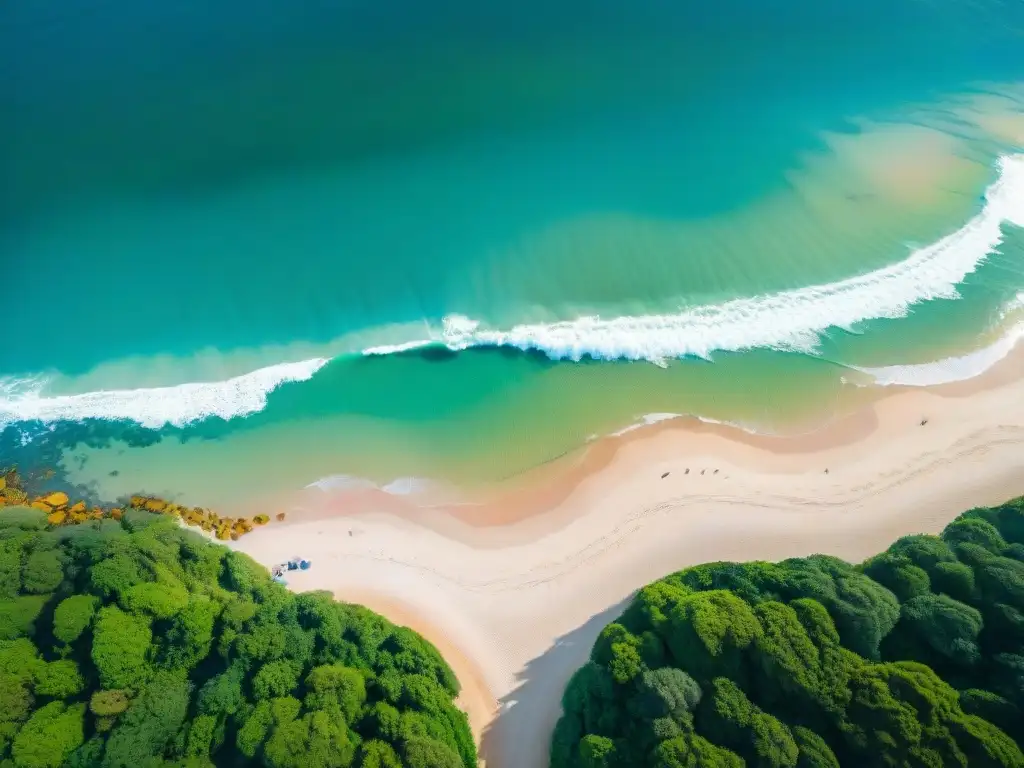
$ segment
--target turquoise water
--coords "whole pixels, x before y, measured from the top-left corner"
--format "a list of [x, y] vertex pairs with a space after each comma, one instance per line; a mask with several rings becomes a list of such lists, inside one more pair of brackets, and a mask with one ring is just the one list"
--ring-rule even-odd
[[[999, 355], [1016, 327], [1024, 264], [1024, 8], [999, 2], [798, 3], [775, 9], [754, 3], [516, 3], [484, 8], [459, 0], [435, 4], [206, 4], [188, 2], [153, 8], [107, 0], [78, 13], [23, 5], [0, 9], [0, 110], [15, 117], [0, 124], [0, 250], [8, 325], [0, 367], [0, 423], [10, 427], [0, 449], [18, 459], [32, 440], [63, 460], [68, 479], [108, 495], [139, 490], [232, 493], [241, 487], [272, 493], [334, 475], [482, 483], [514, 474], [652, 414], [692, 414], [774, 432], [810, 427], [859, 399], [856, 383], [915, 383], [976, 374]], [[95, 444], [84, 464], [76, 460], [83, 418]], [[219, 486], [196, 478], [216, 464]], [[951, 358], [945, 368], [905, 368]]]

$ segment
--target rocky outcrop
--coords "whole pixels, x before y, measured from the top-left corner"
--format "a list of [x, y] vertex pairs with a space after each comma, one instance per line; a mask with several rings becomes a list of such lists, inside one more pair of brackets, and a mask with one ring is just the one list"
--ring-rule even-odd
[[64, 507], [68, 504], [69, 498], [67, 494], [62, 492], [55, 492], [41, 499], [46, 504], [53, 509], [60, 509]]
[[[0, 507], [28, 505], [47, 514], [47, 522], [52, 526], [82, 523], [107, 518], [121, 521], [125, 508], [94, 506], [90, 508], [85, 500], [78, 500], [69, 506], [70, 498], [66, 493], [57, 491], [30, 499], [16, 470], [0, 470]], [[223, 517], [211, 510], [200, 507], [188, 507], [157, 497], [136, 495], [131, 497], [127, 506], [132, 509], [178, 517], [187, 525], [197, 527], [221, 540], [236, 540], [241, 536], [254, 530], [255, 526], [267, 524], [271, 518], [266, 514], [259, 514], [251, 519], [243, 517]], [[276, 516], [279, 521], [286, 519], [284, 513], [280, 513]]]

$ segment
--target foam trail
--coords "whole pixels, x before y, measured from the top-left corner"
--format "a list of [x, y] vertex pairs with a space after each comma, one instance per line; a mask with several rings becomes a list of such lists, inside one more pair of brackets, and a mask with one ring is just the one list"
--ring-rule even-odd
[[433, 342], [430, 340], [416, 340], [397, 344], [376, 346], [367, 348], [362, 350], [362, 354], [368, 356], [384, 356], [414, 350], [426, 346], [430, 346]]
[[0, 426], [16, 421], [38, 420], [46, 422], [92, 418], [107, 419], [131, 419], [146, 427], [156, 429], [168, 424], [179, 426], [207, 417], [216, 416], [226, 419], [255, 413], [265, 408], [268, 394], [282, 383], [308, 380], [329, 361], [324, 357], [267, 367], [219, 382], [189, 383], [175, 386], [126, 390], [106, 390], [81, 394], [47, 397], [40, 394], [46, 382], [42, 379], [0, 381]]
[[305, 488], [316, 488], [325, 492], [368, 490], [373, 489], [397, 496], [411, 496], [427, 492], [436, 488], [436, 484], [432, 481], [426, 479], [414, 477], [399, 477], [383, 485], [379, 485], [368, 479], [350, 475], [331, 475], [308, 484]]
[[[892, 386], [897, 385], [922, 387], [964, 381], [980, 375], [1007, 357], [1024, 336], [1024, 321], [1011, 326], [994, 342], [982, 348], [963, 355], [926, 363], [871, 367], [854, 367], [855, 369], [871, 376], [876, 386]], [[1006, 306], [1001, 314], [1003, 318], [1024, 308], [1024, 292]]]
[[682, 414], [672, 413], [652, 413], [645, 415], [637, 421], [623, 428], [611, 433], [610, 436], [617, 437], [653, 424], [664, 421], [681, 418]]
[[715, 351], [737, 351], [761, 347], [814, 353], [822, 332], [831, 327], [848, 329], [865, 320], [904, 317], [911, 305], [927, 300], [960, 298], [956, 286], [1002, 244], [1002, 223], [1024, 226], [1024, 154], [999, 159], [999, 178], [985, 191], [985, 204], [981, 212], [960, 229], [930, 245], [914, 251], [907, 259], [867, 274], [831, 283], [689, 309], [679, 313], [607, 319], [588, 317], [548, 324], [521, 324], [506, 330], [485, 329], [480, 322], [458, 314], [447, 317], [437, 341], [456, 351], [476, 346], [505, 346], [542, 351], [552, 358], [578, 360], [585, 355], [600, 359], [646, 360], [656, 362], [689, 355], [707, 358]]
[[313, 482], [307, 485], [306, 488], [317, 488], [323, 492], [354, 490], [365, 490], [377, 488], [376, 484], [367, 479], [349, 475], [332, 475]]
[[880, 386], [890, 386], [897, 385], [923, 387], [968, 380], [982, 374], [1009, 355], [1024, 335], [1024, 324], [1012, 328], [1010, 332], [991, 345], [962, 356], [952, 357], [937, 361], [919, 364], [897, 365], [873, 368], [867, 367], [856, 369], [873, 377], [873, 383]]
[[[983, 210], [959, 230], [929, 246], [916, 250], [905, 260], [867, 274], [837, 282], [688, 309], [679, 313], [607, 319], [588, 317], [548, 324], [521, 324], [506, 330], [484, 328], [480, 322], [458, 314], [445, 318], [442, 328], [425, 339], [365, 348], [363, 355], [386, 355], [438, 343], [456, 351], [476, 346], [504, 346], [541, 351], [554, 359], [580, 360], [585, 354], [600, 359], [646, 360], [657, 363], [688, 355], [708, 358], [715, 351], [740, 351], [759, 347], [809, 352], [815, 351], [821, 334], [830, 327], [849, 328], [867, 319], [903, 317], [911, 305], [927, 300], [958, 298], [957, 285], [1002, 244], [1002, 223], [1024, 226], [1024, 154], [1000, 158], [998, 179], [986, 190]], [[224, 419], [256, 413], [266, 406], [267, 395], [283, 382], [308, 380], [329, 361], [325, 356], [268, 367], [222, 381], [130, 390], [106, 390], [74, 395], [45, 396], [45, 378], [0, 380], [0, 427], [15, 421], [39, 420], [46, 423], [89, 418], [130, 419], [146, 427], [181, 426], [213, 415]]]

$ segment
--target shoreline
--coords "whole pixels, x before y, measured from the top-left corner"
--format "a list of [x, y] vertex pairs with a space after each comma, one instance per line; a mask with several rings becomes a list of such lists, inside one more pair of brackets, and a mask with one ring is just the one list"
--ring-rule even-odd
[[[585, 659], [598, 632], [622, 610], [636, 588], [689, 565], [716, 560], [781, 559], [821, 552], [858, 562], [905, 534], [936, 531], [971, 506], [997, 504], [1024, 491], [1024, 350], [1017, 350], [982, 378], [931, 388], [890, 388], [866, 408], [818, 432], [796, 438], [758, 437], [727, 426], [663, 422], [591, 445], [470, 506], [420, 508], [382, 492], [304, 492], [296, 502], [306, 510], [232, 545], [266, 564], [298, 551], [316, 564], [295, 587], [328, 589], [416, 629], [443, 648], [464, 686], [476, 691], [476, 703], [463, 701], [481, 738], [481, 759], [490, 768], [542, 768], [566, 681]], [[495, 716], [489, 714], [488, 696], [499, 704]]]
[[[807, 471], [805, 459], [812, 456], [831, 472], [849, 456], [842, 455], [864, 441], [902, 434], [906, 428], [934, 426], [934, 415], [953, 404], [1024, 379], [1024, 344], [1018, 344], [1007, 356], [981, 374], [966, 380], [930, 386], [895, 385], [862, 389], [864, 399], [859, 406], [805, 432], [775, 434], [755, 432], [733, 424], [684, 415], [640, 425], [626, 431], [608, 434], [507, 478], [466, 499], [451, 503], [425, 495], [421, 504], [416, 497], [385, 492], [380, 487], [327, 491], [307, 487], [293, 498], [286, 526], [309, 521], [378, 513], [415, 517], [417, 523], [482, 547], [488, 545], [487, 529], [503, 528], [501, 544], [507, 543], [506, 533], [535, 517], [550, 517], [589, 478], [605, 470], [622, 455], [638, 451], [633, 445], [658, 445], [658, 450], [643, 450], [644, 458], [630, 462], [636, 469], [651, 462], [651, 456], [687, 454], [730, 457], [743, 468], [771, 474], [802, 474]], [[701, 467], [683, 467], [692, 471], [695, 480]], [[715, 466], [702, 467], [713, 473]]]

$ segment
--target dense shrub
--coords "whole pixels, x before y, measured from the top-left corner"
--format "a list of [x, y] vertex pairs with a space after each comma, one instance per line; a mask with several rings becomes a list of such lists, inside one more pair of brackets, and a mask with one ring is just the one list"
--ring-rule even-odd
[[551, 746], [552, 768], [699, 768], [705, 766], [785, 768], [996, 766], [1024, 766], [1024, 565], [1018, 551], [1024, 543], [1024, 502], [1018, 500], [996, 508], [970, 510], [948, 526], [941, 536], [907, 536], [858, 567], [821, 555], [778, 562], [710, 563], [675, 573], [642, 589], [621, 617], [601, 631], [588, 663], [571, 678]]
[[119, 522], [108, 520], [48, 531], [35, 510], [0, 510], [0, 765], [21, 768], [151, 768], [265, 765], [269, 767], [336, 768], [472, 768], [477, 757], [465, 715], [454, 707], [458, 681], [436, 650], [412, 631], [397, 627], [362, 607], [338, 603], [327, 593], [293, 594], [270, 580], [268, 572], [250, 559], [179, 528], [173, 519], [134, 511]]

